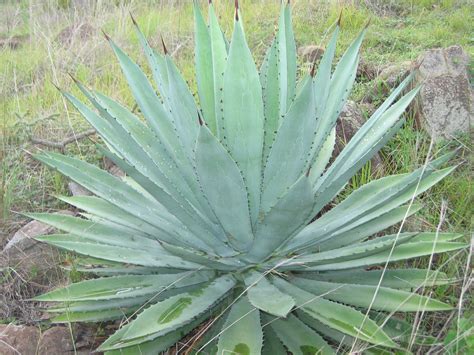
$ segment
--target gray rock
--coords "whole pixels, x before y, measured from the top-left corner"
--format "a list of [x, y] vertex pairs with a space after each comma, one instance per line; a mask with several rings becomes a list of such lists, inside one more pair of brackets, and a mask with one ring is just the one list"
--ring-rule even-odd
[[16, 355], [20, 354], [25, 355], [32, 355], [36, 354], [40, 335], [38, 328], [33, 326], [19, 326], [11, 324], [6, 325], [0, 324], [0, 354], [5, 355]]
[[[336, 145], [333, 154], [333, 159], [342, 151], [345, 146], [365, 122], [364, 115], [360, 108], [355, 102], [348, 100], [340, 115], [336, 125]], [[371, 160], [372, 165], [371, 167], [374, 174], [380, 175], [383, 171], [383, 162], [378, 152]]]
[[68, 188], [70, 192], [73, 196], [89, 196], [93, 194], [88, 190], [80, 185], [72, 181], [68, 183]]
[[56, 326], [46, 330], [41, 336], [39, 341], [38, 348], [38, 354], [63, 354], [74, 353], [74, 347], [71, 335], [71, 333], [67, 327]]
[[373, 87], [369, 90], [367, 94], [362, 101], [365, 103], [370, 103], [374, 101], [374, 99], [388, 96], [389, 93], [404, 80], [413, 68], [413, 63], [409, 61], [399, 63], [387, 65], [381, 67], [377, 75], [374, 75], [375, 78]]
[[[54, 231], [54, 227], [52, 227], [43, 223], [33, 220], [18, 230], [9, 241], [8, 241], [3, 250], [3, 253], [10, 253], [16, 251], [25, 251], [38, 243], [34, 238], [38, 236], [52, 233]], [[63, 210], [58, 212], [60, 214], [70, 215], [74, 215], [74, 213], [67, 210]]]
[[[67, 327], [61, 326], [53, 326], [42, 333], [38, 327], [32, 326], [7, 324], [9, 325], [0, 325], [0, 354], [5, 355], [49, 355], [74, 354], [74, 347], [71, 333]], [[92, 334], [88, 334], [89, 339], [85, 339], [88, 346], [83, 346], [88, 350], [83, 350], [76, 345], [76, 353], [81, 355], [90, 354], [93, 349], [91, 346], [95, 346]], [[76, 330], [74, 326], [73, 332], [75, 337], [77, 337]]]
[[[40, 284], [47, 283], [51, 277], [50, 273], [57, 269], [57, 265], [60, 260], [58, 250], [44, 243], [38, 242], [35, 237], [52, 233], [55, 229], [47, 225], [37, 221], [31, 221], [16, 232], [6, 245], [0, 254], [0, 267], [5, 268], [11, 267], [15, 270], [16, 274], [21, 275], [26, 280], [33, 281]], [[73, 215], [72, 211], [61, 211], [58, 213]]]
[[423, 84], [417, 102], [417, 108], [423, 125], [434, 139], [451, 139], [459, 133], [469, 133], [470, 128], [474, 123], [474, 113], [473, 109], [474, 99], [473, 91], [469, 81], [468, 67], [469, 63], [469, 56], [459, 45], [441, 49], [433, 49], [426, 52], [419, 58], [418, 63], [422, 63], [417, 74], [416, 81]]
[[321, 47], [316, 45], [306, 45], [308, 46], [303, 46], [298, 48], [298, 54], [302, 61], [306, 63], [313, 63], [320, 59], [324, 53], [324, 48]]

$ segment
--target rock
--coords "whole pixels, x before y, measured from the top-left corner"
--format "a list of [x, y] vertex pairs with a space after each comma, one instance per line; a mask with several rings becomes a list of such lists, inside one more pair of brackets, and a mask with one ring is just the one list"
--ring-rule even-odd
[[37, 350], [40, 333], [38, 328], [33, 326], [19, 326], [10, 324], [6, 325], [0, 324], [0, 354], [5, 355], [16, 355], [20, 354], [25, 355], [33, 355], [37, 353]]
[[88, 190], [82, 186], [72, 181], [68, 183], [68, 188], [70, 192], [73, 196], [89, 196], [93, 194]]
[[362, 57], [357, 68], [357, 78], [362, 79], [368, 80], [372, 80], [377, 76], [378, 70], [377, 66], [372, 63], [365, 61]]
[[381, 70], [379, 76], [378, 74], [378, 79], [382, 82], [390, 89], [394, 88], [406, 78], [410, 72], [414, 64], [410, 61], [405, 61], [403, 62], [386, 66]]
[[38, 355], [45, 354], [43, 355], [52, 354], [63, 354], [74, 353], [74, 347], [71, 335], [71, 333], [67, 327], [56, 326], [46, 330], [41, 336], [39, 341], [38, 348]]
[[417, 110], [422, 124], [434, 139], [452, 139], [457, 133], [469, 133], [470, 128], [474, 123], [474, 114], [473, 110], [474, 94], [469, 81], [468, 69], [469, 63], [469, 56], [459, 45], [441, 49], [433, 49], [426, 52], [417, 60], [420, 65], [415, 81], [423, 85], [417, 100]]
[[109, 159], [106, 157], [103, 158], [103, 163], [105, 170], [106, 170], [113, 175], [117, 177], [121, 178], [125, 176], [125, 173]]
[[[52, 233], [55, 229], [55, 228], [40, 222], [33, 220], [18, 230], [13, 236], [7, 243], [4, 248], [2, 253], [10, 253], [16, 251], [24, 251], [38, 243], [34, 238], [38, 236]], [[58, 214], [74, 215], [74, 213], [67, 210], [63, 210], [58, 212]]]
[[56, 38], [56, 41], [63, 45], [68, 46], [72, 44], [76, 38], [81, 40], [85, 40], [91, 37], [96, 31], [92, 26], [86, 23], [79, 23], [81, 24], [76, 24], [68, 26], [61, 31]]
[[409, 61], [405, 61], [400, 63], [395, 64], [387, 65], [381, 68], [379, 74], [375, 75], [374, 86], [369, 90], [367, 95], [364, 97], [363, 102], [365, 103], [369, 103], [373, 102], [376, 98], [386, 97], [393, 89], [404, 80], [413, 68], [413, 63]]
[[320, 59], [324, 53], [324, 48], [321, 47], [316, 45], [306, 45], [308, 46], [303, 46], [298, 48], [298, 54], [302, 61], [306, 63], [313, 63]]
[[[72, 337], [68, 327], [60, 326], [53, 326], [42, 333], [38, 327], [33, 326], [8, 324], [10, 325], [0, 325], [0, 354], [5, 355], [45, 355], [74, 354], [74, 347]], [[89, 346], [84, 346], [88, 351], [76, 347], [76, 354], [90, 354], [93, 349], [91, 346], [95, 346], [93, 339], [94, 334], [88, 334], [87, 345]], [[75, 338], [76, 336], [75, 327], [73, 331]]]
[[[336, 125], [336, 145], [333, 154], [333, 159], [341, 152], [344, 147], [356, 133], [365, 122], [364, 116], [358, 105], [354, 102], [349, 100], [344, 107], [340, 115]], [[378, 153], [371, 159], [372, 167], [372, 173], [380, 175], [383, 171], [383, 161]]]
[[16, 35], [14, 36], [1, 36], [0, 39], [0, 48], [9, 48], [13, 50], [19, 49], [23, 44], [25, 42], [29, 40], [29, 35]]
[[[47, 225], [37, 221], [32, 221], [27, 224], [18, 230], [8, 242], [0, 254], [0, 268], [12, 267], [18, 275], [22, 275], [22, 278], [37, 283], [46, 283], [51, 277], [47, 274], [57, 268], [59, 257], [58, 250], [44, 243], [38, 242], [35, 237], [52, 233], [55, 229]], [[57, 213], [62, 214], [73, 215], [73, 212], [64, 210]]]

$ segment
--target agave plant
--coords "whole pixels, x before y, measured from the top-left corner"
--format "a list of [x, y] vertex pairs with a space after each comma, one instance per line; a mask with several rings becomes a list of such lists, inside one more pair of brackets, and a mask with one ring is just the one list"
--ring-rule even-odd
[[76, 269], [98, 276], [46, 293], [36, 299], [55, 303], [47, 311], [58, 313], [53, 320], [57, 322], [93, 322], [123, 319], [122, 326], [98, 348], [108, 354], [155, 354], [168, 348], [194, 329], [199, 329], [184, 348], [189, 352], [248, 354], [295, 354], [334, 353], [333, 345], [374, 352], [399, 348], [410, 339], [411, 327], [394, 313], [450, 310], [451, 306], [416, 291], [452, 281], [444, 273], [425, 269], [387, 268], [388, 263], [465, 248], [457, 233], [396, 233], [373, 238], [378, 233], [416, 213], [421, 207], [412, 200], [454, 170], [440, 167], [455, 153], [448, 153], [407, 174], [389, 176], [365, 184], [331, 209], [327, 208], [349, 180], [404, 124], [403, 112], [417, 94], [418, 88], [407, 91], [413, 74], [403, 81], [374, 113], [330, 165], [335, 140], [335, 124], [355, 79], [364, 29], [332, 68], [340, 22], [336, 23], [320, 63], [296, 83], [296, 59], [289, 4], [282, 5], [277, 32], [258, 72], [247, 44], [238, 6], [231, 40], [227, 43], [211, 2], [207, 24], [195, 3], [195, 56], [199, 106], [165, 48], [163, 55], [152, 49], [134, 20], [136, 31], [151, 69], [158, 93], [142, 70], [108, 36], [141, 113], [140, 117], [107, 96], [76, 83], [95, 109], [91, 108], [67, 92], [62, 93], [93, 126], [106, 145], [98, 148], [127, 174], [122, 179], [76, 158], [49, 152], [40, 153], [36, 158], [90, 190], [95, 196], [60, 197], [63, 201], [83, 211], [79, 217], [40, 213], [28, 215], [66, 233], [39, 237], [42, 242], [82, 255]]

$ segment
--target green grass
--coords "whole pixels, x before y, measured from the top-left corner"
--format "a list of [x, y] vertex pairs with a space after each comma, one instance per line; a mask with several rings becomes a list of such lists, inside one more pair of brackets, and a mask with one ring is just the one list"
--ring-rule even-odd
[[[78, 133], [89, 128], [86, 123], [62, 98], [52, 83], [81, 96], [66, 74], [70, 73], [86, 84], [130, 106], [133, 100], [111, 50], [102, 36], [100, 29], [108, 33], [146, 69], [128, 14], [129, 9], [151, 42], [160, 50], [161, 34], [191, 88], [195, 90], [193, 62], [193, 19], [191, 3], [179, 4], [155, 1], [132, 2], [126, 1], [91, 2], [91, 6], [73, 10], [69, 1], [47, 0], [32, 8], [30, 0], [1, 2], [0, 7], [0, 38], [22, 35], [31, 36], [18, 49], [0, 48], [1, 87], [0, 104], [0, 223], [6, 236], [26, 221], [16, 212], [54, 210], [66, 207], [51, 196], [67, 192], [65, 179], [31, 159], [29, 153], [41, 149], [30, 143], [30, 136], [57, 141], [74, 132]], [[362, 53], [364, 60], [375, 67], [416, 59], [425, 49], [460, 44], [472, 57], [474, 53], [474, 25], [472, 7], [468, 1], [455, 0], [351, 1], [333, 2], [301, 0], [293, 3], [293, 19], [297, 45], [326, 44], [327, 30], [343, 10], [341, 39], [337, 51], [338, 57], [370, 18], [371, 22]], [[440, 206], [445, 203], [447, 208], [442, 230], [466, 233], [466, 239], [471, 230], [473, 197], [471, 179], [473, 161], [469, 137], [461, 137], [460, 142], [466, 146], [454, 160], [461, 165], [454, 173], [420, 198], [425, 207], [408, 226], [435, 230], [440, 218]], [[409, 172], [423, 163], [431, 147], [428, 135], [416, 128], [415, 119], [409, 117], [406, 125], [381, 153], [388, 174]], [[267, 0], [257, 1], [243, 0], [241, 4], [245, 30], [259, 64], [274, 32], [280, 2]], [[75, 38], [75, 46], [62, 45], [56, 39], [61, 30], [79, 21], [89, 24], [97, 30], [87, 38]], [[99, 164], [102, 160], [89, 139], [68, 146], [65, 152]], [[466, 251], [452, 261], [447, 255], [435, 260], [450, 276], [463, 277], [465, 271]], [[233, 9], [232, 1], [214, 1], [227, 36], [231, 34]], [[369, 164], [351, 181], [344, 194], [374, 178]], [[461, 288], [457, 285], [436, 289], [438, 297], [456, 303]], [[374, 84], [366, 79], [355, 87], [353, 99], [361, 99]], [[446, 315], [424, 317], [426, 325], [434, 332], [439, 330]], [[462, 324], [455, 322], [447, 333], [451, 343]], [[445, 142], [432, 146], [431, 153], [436, 155], [445, 148]], [[429, 259], [415, 260], [416, 266], [426, 267]], [[307, 66], [301, 66], [300, 71], [308, 70]]]

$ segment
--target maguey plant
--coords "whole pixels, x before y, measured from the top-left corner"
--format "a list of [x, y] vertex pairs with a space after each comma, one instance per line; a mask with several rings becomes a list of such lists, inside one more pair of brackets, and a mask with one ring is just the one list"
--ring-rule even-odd
[[79, 255], [76, 270], [89, 273], [91, 278], [44, 294], [35, 299], [53, 303], [46, 310], [56, 313], [55, 322], [97, 322], [122, 319], [121, 327], [97, 349], [108, 354], [157, 354], [181, 340], [181, 352], [231, 354], [330, 354], [342, 349], [371, 352], [396, 351], [412, 339], [411, 325], [399, 317], [400, 313], [450, 310], [452, 306], [417, 291], [451, 282], [445, 273], [425, 269], [386, 267], [392, 263], [467, 247], [456, 233], [404, 232], [399, 228], [380, 236], [381, 232], [411, 216], [423, 207], [413, 200], [455, 169], [442, 167], [455, 153], [444, 154], [411, 173], [384, 177], [361, 186], [336, 205], [332, 202], [349, 181], [404, 124], [403, 113], [420, 88], [410, 89], [412, 73], [383, 102], [335, 159], [330, 159], [335, 145], [335, 124], [354, 84], [365, 28], [332, 67], [341, 24], [335, 24], [320, 62], [297, 82], [297, 60], [289, 3], [281, 6], [278, 29], [258, 71], [246, 41], [240, 10], [236, 6], [233, 32], [229, 42], [220, 28], [213, 4], [209, 4], [208, 25], [195, 2], [195, 63], [198, 104], [167, 50], [156, 52], [133, 21], [154, 79], [153, 85], [139, 66], [108, 37], [140, 112], [136, 114], [113, 99], [75, 82], [92, 106], [87, 105], [66, 91], [61, 93], [86, 119], [101, 137], [100, 151], [126, 173], [123, 179], [81, 160], [52, 152], [42, 152], [35, 158], [91, 191], [93, 196], [59, 197], [82, 212], [78, 217], [49, 213], [27, 214], [64, 232], [37, 238], [41, 241]]

